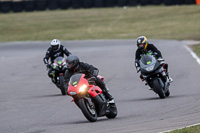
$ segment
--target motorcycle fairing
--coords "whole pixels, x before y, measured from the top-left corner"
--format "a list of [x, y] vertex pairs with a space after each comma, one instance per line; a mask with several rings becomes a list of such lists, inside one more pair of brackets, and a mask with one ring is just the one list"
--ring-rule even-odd
[[93, 97], [98, 96], [96, 95], [102, 94], [102, 89], [101, 91], [100, 87], [92, 85], [94, 86], [92, 87], [88, 90], [88, 93]]
[[105, 115], [105, 114], [107, 110], [107, 101], [104, 96], [105, 95], [101, 94], [96, 96], [95, 95], [94, 99], [98, 105], [99, 106], [95, 106], [97, 107], [96, 112], [97, 110], [98, 117], [101, 116]]
[[[156, 59], [154, 59], [156, 58], [151, 55], [147, 55], [143, 56], [143, 57], [140, 61], [141, 72], [142, 74], [146, 74], [154, 72], [155, 70], [159, 68], [160, 64]], [[149, 67], [153, 67], [152, 70], [147, 71], [146, 69]]]
[[63, 71], [64, 72], [66, 68], [65, 63], [66, 65], [66, 62], [64, 58], [62, 57], [57, 57], [54, 61], [53, 66], [52, 66], [54, 70], [59, 71]]

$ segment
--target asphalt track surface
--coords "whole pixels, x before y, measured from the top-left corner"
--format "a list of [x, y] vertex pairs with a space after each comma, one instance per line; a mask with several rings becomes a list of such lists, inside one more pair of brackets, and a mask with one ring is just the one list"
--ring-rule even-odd
[[137, 74], [134, 65], [134, 60], [136, 48], [135, 40], [98, 40], [94, 41], [73, 41], [63, 42], [64, 46], [75, 55], [79, 56], [81, 61], [86, 62], [95, 66], [100, 69], [100, 75], [103, 75], [111, 94], [114, 96], [118, 109], [118, 116], [114, 119], [108, 119], [104, 117], [99, 118], [95, 123], [88, 122], [79, 109], [72, 101], [71, 103], [72, 98], [68, 96], [62, 96], [59, 90], [51, 82], [47, 76], [47, 72], [42, 60], [50, 42], [32, 42], [0, 43], [0, 120], [0, 132], [3, 133], [88, 133], [134, 133], [155, 133], [182, 127], [200, 122], [200, 66], [186, 49], [182, 41], [170, 40], [150, 40], [150, 42], [155, 44], [162, 52], [164, 58], [169, 65], [170, 76], [175, 80], [170, 87], [171, 95], [165, 99], [160, 99], [154, 92], [149, 90], [139, 78], [139, 74]]

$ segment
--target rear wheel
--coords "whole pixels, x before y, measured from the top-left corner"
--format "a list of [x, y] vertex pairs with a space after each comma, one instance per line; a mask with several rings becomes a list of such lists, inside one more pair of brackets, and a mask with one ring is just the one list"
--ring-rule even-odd
[[169, 88], [165, 94], [167, 98], [170, 94]]
[[85, 117], [91, 122], [95, 122], [97, 119], [97, 114], [95, 109], [95, 105], [93, 103], [92, 107], [88, 102], [88, 101], [83, 98], [79, 100], [78, 103], [81, 110]]
[[155, 79], [153, 82], [152, 87], [153, 85], [153, 88], [162, 100], [163, 99], [166, 97], [163, 89], [160, 82], [159, 83], [159, 79]]
[[115, 118], [117, 115], [117, 109], [116, 105], [110, 105], [110, 110], [109, 114], [106, 115], [107, 118], [112, 119], [110, 118]]

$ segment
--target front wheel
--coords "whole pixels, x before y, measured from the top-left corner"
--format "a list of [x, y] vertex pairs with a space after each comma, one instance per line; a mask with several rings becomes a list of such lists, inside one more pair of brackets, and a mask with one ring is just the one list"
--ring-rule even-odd
[[159, 80], [160, 79], [155, 79], [152, 84], [153, 89], [154, 89], [161, 99], [164, 99], [166, 96], [164, 92], [163, 88]]
[[63, 75], [61, 75], [59, 76], [60, 84], [60, 88], [62, 95], [66, 95], [66, 91], [65, 82]]
[[81, 110], [85, 117], [91, 122], [95, 122], [97, 119], [97, 113], [95, 109], [95, 105], [93, 103], [92, 107], [87, 100], [83, 98], [81, 99], [79, 99], [78, 103]]

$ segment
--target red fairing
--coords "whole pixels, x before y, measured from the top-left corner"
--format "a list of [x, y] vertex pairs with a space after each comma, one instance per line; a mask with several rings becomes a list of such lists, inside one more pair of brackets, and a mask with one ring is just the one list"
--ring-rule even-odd
[[94, 97], [102, 93], [102, 90], [97, 86], [92, 85], [94, 86], [90, 87], [90, 90], [89, 88], [88, 92], [92, 97]]
[[[88, 93], [93, 97], [94, 97], [102, 93], [102, 90], [97, 86], [93, 85], [89, 85], [88, 81], [84, 78], [85, 76], [85, 74], [83, 74], [80, 79], [81, 80], [77, 83], [78, 84], [74, 86], [69, 83], [68, 92], [69, 95], [71, 96], [70, 92], [76, 92], [76, 94], [79, 94], [79, 88], [85, 84], [87, 87], [88, 85], [89, 90], [88, 88]], [[104, 81], [104, 78], [102, 76], [98, 75], [98, 77]]]
[[86, 84], [85, 85], [89, 86], [88, 81], [84, 78], [85, 74], [84, 74], [82, 75], [80, 80], [76, 86], [72, 86], [69, 82], [68, 86], [69, 84], [68, 89], [68, 93], [71, 97], [70, 92], [76, 92], [77, 95], [79, 93], [79, 89], [82, 85]]
[[68, 86], [69, 84], [68, 89], [68, 93], [71, 97], [70, 92], [76, 92], [77, 93], [78, 91], [75, 86], [74, 88], [69, 82]]

